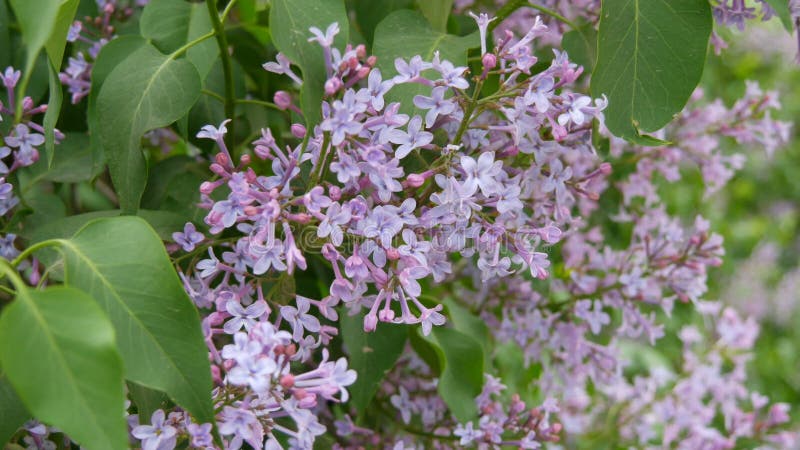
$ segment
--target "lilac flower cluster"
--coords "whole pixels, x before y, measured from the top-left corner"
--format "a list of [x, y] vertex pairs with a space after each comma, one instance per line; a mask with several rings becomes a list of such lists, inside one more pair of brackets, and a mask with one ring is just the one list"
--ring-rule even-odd
[[[307, 448], [325, 428], [317, 419], [323, 401], [346, 401], [355, 376], [344, 359], [329, 362], [326, 347], [338, 330], [324, 322], [338, 320], [337, 306], [343, 303], [351, 315], [365, 309], [364, 330], [374, 331], [378, 323], [420, 325], [424, 334], [445, 323], [442, 306], [422, 301], [425, 280], [444, 281], [453, 271], [453, 257], [469, 261], [484, 280], [497, 280], [523, 271], [533, 278], [547, 278], [550, 262], [543, 247], [558, 242], [576, 204], [593, 205], [610, 167], [597, 162], [588, 144], [592, 118], [602, 119], [603, 100], [593, 100], [568, 89], [582, 71], [559, 52], [547, 70], [532, 76], [529, 69], [537, 62], [530, 43], [547, 28], [539, 22], [522, 39], [506, 39], [482, 57], [483, 71], [471, 78], [478, 91], [489, 75], [502, 79], [494, 103], [481, 103], [466, 92], [471, 86], [466, 70], [436, 56], [429, 62], [419, 57], [394, 61], [398, 74], [386, 80], [362, 46], [334, 49], [335, 24], [324, 31], [312, 29], [313, 39], [323, 47], [328, 69], [322, 122], [311, 131], [296, 123], [291, 132], [306, 142], [282, 149], [267, 128], [253, 144], [253, 155], [271, 163], [272, 175], [257, 175], [247, 154], [235, 161], [225, 143], [226, 124], [204, 127], [197, 136], [214, 140], [220, 150], [210, 168], [217, 178], [201, 185], [201, 206], [209, 210], [205, 220], [212, 237], [207, 238], [190, 223], [173, 238], [191, 256], [208, 249], [208, 258], [196, 261], [183, 276], [188, 293], [205, 314], [204, 326], [216, 383], [214, 398], [221, 410], [219, 424], [239, 423], [219, 428], [232, 449], [244, 442], [276, 442], [274, 432], [286, 434], [295, 448]], [[530, 411], [517, 399], [504, 411], [485, 395], [485, 419], [473, 429], [475, 442], [498, 440], [506, 427], [516, 432], [523, 443], [557, 439], [559, 428], [548, 421], [552, 409]], [[281, 290], [296, 270], [307, 270], [310, 257], [329, 264], [334, 274], [327, 296], [316, 300]], [[385, 101], [395, 85], [416, 84], [425, 90], [412, 100], [422, 115], [405, 115], [400, 103]], [[279, 54], [276, 63], [267, 63], [264, 68], [296, 78], [288, 61]], [[298, 111], [287, 92], [277, 93], [276, 104]], [[236, 240], [212, 238], [228, 229], [239, 230]], [[153, 429], [138, 428], [139, 439], [147, 440]], [[410, 171], [420, 160], [427, 170]]]
[[779, 427], [789, 421], [789, 405], [782, 403], [769, 404], [769, 399], [746, 386], [746, 366], [760, 328], [753, 318], [744, 319], [731, 308], [716, 302], [698, 302], [696, 306], [707, 325], [705, 331], [693, 325], [684, 326], [678, 334], [683, 347], [683, 362], [675, 371], [670, 367], [654, 367], [645, 375], [635, 377], [631, 382], [621, 377], [614, 383], [600, 387], [609, 404], [594, 406], [593, 417], [607, 425], [610, 419], [621, 445], [687, 449], [706, 448], [730, 449], [737, 448], [744, 442], [762, 441], [762, 448], [780, 449], [795, 448], [800, 441], [797, 433], [783, 430]]
[[91, 71], [93, 63], [103, 46], [116, 37], [116, 24], [128, 20], [134, 13], [136, 8], [141, 8], [147, 4], [149, 0], [96, 0], [99, 15], [95, 17], [86, 16], [83, 20], [78, 20], [73, 23], [68, 32], [67, 41], [74, 43], [82, 43], [85, 47], [68, 58], [68, 66], [59, 75], [60, 82], [66, 86], [71, 95], [71, 103], [76, 104], [89, 94], [91, 86]]
[[[36, 105], [31, 97], [17, 99], [15, 89], [21, 77], [21, 72], [9, 66], [0, 75], [0, 79], [6, 91], [7, 105], [0, 101], [0, 121], [13, 120], [18, 101], [22, 101], [22, 114], [19, 122], [9, 128], [8, 133], [4, 135], [0, 134], [0, 217], [7, 217], [11, 215], [13, 209], [20, 203], [20, 199], [14, 194], [14, 186], [8, 181], [19, 169], [30, 166], [37, 162], [40, 157], [39, 149], [45, 144], [44, 128], [32, 120], [35, 116], [43, 114], [47, 108], [46, 104]], [[21, 252], [14, 246], [17, 236], [13, 233], [0, 234], [0, 256], [8, 260], [13, 260]], [[34, 257], [32, 263], [33, 269], [28, 276], [34, 285], [39, 281], [38, 263]], [[56, 143], [64, 139], [64, 135], [56, 129], [54, 135]], [[26, 262], [21, 266], [19, 270], [27, 270], [31, 265]]]
[[384, 428], [367, 429], [354, 425], [350, 416], [345, 416], [335, 422], [337, 435], [345, 441], [335, 447], [339, 449], [374, 448], [417, 448], [422, 436], [428, 437], [426, 444], [434, 444], [436, 449], [449, 449], [470, 447], [487, 448], [506, 448], [537, 449], [560, 440], [562, 425], [554, 419], [560, 411], [555, 400], [549, 397], [539, 406], [530, 409], [518, 394], [504, 395], [508, 388], [497, 378], [486, 373], [482, 392], [474, 399], [480, 415], [475, 422], [460, 423], [450, 415], [446, 405], [436, 391], [437, 382], [428, 365], [408, 349], [382, 384], [375, 401], [381, 411], [390, 420]]

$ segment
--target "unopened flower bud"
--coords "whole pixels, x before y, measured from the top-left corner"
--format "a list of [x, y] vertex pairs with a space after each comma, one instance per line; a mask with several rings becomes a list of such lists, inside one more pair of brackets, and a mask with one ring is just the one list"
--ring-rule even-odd
[[304, 125], [297, 123], [293, 123], [290, 128], [292, 135], [299, 139], [301, 139], [305, 137], [306, 133], [306, 129]]
[[328, 189], [328, 194], [331, 199], [331, 200], [336, 201], [340, 200], [342, 195], [342, 193], [341, 189], [337, 186], [330, 186]]
[[212, 163], [209, 167], [211, 171], [215, 174], [219, 176], [225, 176], [227, 173], [224, 167], [216, 163]]
[[295, 382], [294, 376], [291, 374], [286, 374], [281, 377], [280, 382], [281, 386], [287, 389], [288, 389], [294, 386]]
[[228, 166], [230, 163], [230, 161], [227, 155], [223, 153], [218, 153], [215, 155], [215, 159], [216, 163], [224, 167]]
[[285, 91], [277, 91], [274, 95], [273, 99], [275, 104], [281, 109], [284, 110], [291, 106], [291, 97], [289, 93]]
[[367, 314], [364, 318], [363, 328], [365, 332], [371, 332], [375, 331], [377, 327], [378, 319], [376, 314]]
[[419, 174], [413, 174], [413, 173], [408, 175], [406, 179], [406, 186], [413, 188], [417, 188], [423, 185], [425, 181], [425, 177]]
[[497, 63], [497, 57], [491, 53], [487, 53], [483, 55], [481, 60], [483, 67], [483, 69], [487, 71], [492, 69], [496, 67]]
[[395, 315], [394, 311], [390, 309], [387, 310], [385, 309], [380, 311], [379, 310], [378, 316], [379, 320], [383, 322], [390, 322], [394, 319]]
[[400, 257], [399, 251], [394, 248], [390, 248], [386, 250], [386, 255], [389, 260], [398, 260]]
[[325, 82], [324, 87], [326, 95], [331, 96], [333, 95], [341, 88], [342, 84], [341, 80], [337, 77], [332, 77]]
[[245, 165], [246, 165], [250, 164], [251, 160], [251, 156], [249, 154], [245, 154], [240, 157], [240, 164]]
[[371, 67], [374, 67], [377, 61], [377, 57], [373, 55], [372, 55], [368, 57], [366, 61], [366, 64]]

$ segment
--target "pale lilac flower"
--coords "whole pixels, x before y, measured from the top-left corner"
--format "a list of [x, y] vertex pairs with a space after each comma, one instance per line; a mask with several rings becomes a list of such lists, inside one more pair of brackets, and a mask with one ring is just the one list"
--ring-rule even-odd
[[480, 40], [481, 44], [481, 55], [486, 54], [486, 44], [487, 30], [490, 22], [496, 20], [496, 17], [489, 18], [489, 15], [485, 13], [481, 13], [477, 15], [470, 11], [468, 14], [476, 21], [479, 31]]
[[218, 142], [222, 141], [224, 137], [227, 132], [226, 124], [231, 121], [231, 119], [227, 119], [222, 122], [218, 128], [211, 125], [204, 125], [201, 129], [196, 135], [197, 138], [204, 138], [214, 140]]
[[308, 39], [308, 42], [312, 42], [316, 41], [323, 47], [327, 47], [329, 48], [333, 46], [334, 38], [340, 32], [338, 22], [334, 22], [329, 25], [324, 33], [318, 28], [314, 27], [310, 27], [309, 30], [314, 36], [314, 37]]
[[13, 134], [6, 136], [5, 141], [6, 145], [18, 149], [16, 157], [20, 164], [24, 166], [29, 166], [38, 160], [38, 152], [35, 147], [44, 144], [45, 140], [44, 136], [38, 133], [32, 133], [26, 124], [16, 124]]
[[191, 222], [186, 222], [183, 232], [176, 232], [172, 234], [173, 240], [182, 247], [184, 251], [189, 252], [194, 251], [195, 246], [204, 240], [203, 234], [197, 231], [194, 224]]
[[281, 53], [276, 54], [276, 62], [268, 62], [263, 64], [262, 67], [266, 70], [278, 74], [284, 74], [290, 77], [293, 81], [299, 85], [302, 85], [303, 81], [291, 70], [291, 63], [287, 57]]
[[410, 121], [407, 128], [407, 132], [395, 129], [390, 132], [388, 138], [390, 142], [400, 145], [395, 151], [395, 157], [399, 159], [403, 159], [413, 150], [431, 143], [433, 139], [433, 134], [422, 129], [422, 119], [418, 116], [414, 116]]
[[177, 429], [169, 424], [165, 421], [165, 412], [160, 409], [154, 412], [151, 419], [151, 425], [140, 425], [133, 428], [131, 434], [142, 442], [142, 450], [171, 450], [175, 448], [177, 437]]
[[281, 317], [289, 323], [293, 331], [293, 337], [296, 341], [302, 339], [305, 330], [314, 333], [320, 332], [320, 322], [316, 317], [308, 313], [310, 309], [310, 305], [309, 300], [301, 296], [297, 296], [296, 301], [297, 307], [289, 306], [282, 306], [280, 310]]
[[573, 100], [569, 107], [568, 111], [561, 114], [558, 118], [558, 123], [563, 126], [566, 126], [570, 121], [576, 125], [582, 125], [586, 119], [583, 109], [584, 108], [588, 107], [592, 100], [587, 96], [579, 96]]
[[237, 450], [241, 447], [243, 442], [246, 442], [254, 448], [261, 448], [264, 434], [263, 428], [257, 417], [249, 410], [225, 406], [218, 421], [219, 431], [221, 435], [234, 436], [228, 447], [231, 450]]
[[243, 327], [248, 331], [255, 326], [258, 320], [263, 316], [268, 313], [268, 306], [265, 301], [259, 300], [250, 305], [245, 308], [238, 301], [228, 301], [226, 304], [226, 310], [233, 317], [227, 321], [224, 326], [224, 331], [228, 334], [235, 334]]
[[433, 126], [438, 116], [442, 115], [446, 116], [452, 113], [456, 108], [456, 104], [453, 102], [444, 98], [448, 88], [444, 86], [438, 86], [432, 89], [431, 97], [416, 95], [413, 99], [414, 105], [422, 109], [428, 110], [425, 117], [425, 123], [428, 128]]

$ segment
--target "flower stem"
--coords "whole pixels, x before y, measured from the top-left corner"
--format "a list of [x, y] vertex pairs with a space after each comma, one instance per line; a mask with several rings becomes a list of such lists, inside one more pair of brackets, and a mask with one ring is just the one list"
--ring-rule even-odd
[[205, 0], [209, 13], [219, 49], [224, 76], [225, 89], [224, 94], [224, 107], [225, 117], [232, 120], [228, 126], [229, 131], [225, 137], [227, 146], [232, 149], [236, 146], [234, 141], [235, 133], [235, 105], [236, 103], [231, 58], [229, 53], [227, 40], [225, 32], [215, 0]]

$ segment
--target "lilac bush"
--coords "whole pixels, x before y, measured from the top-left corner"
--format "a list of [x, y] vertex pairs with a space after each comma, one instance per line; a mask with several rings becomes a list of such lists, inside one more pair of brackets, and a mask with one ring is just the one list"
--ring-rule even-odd
[[[6, 89], [0, 186], [4, 301], [0, 317], [0, 414], [0, 440], [29, 448], [253, 449], [370, 448], [714, 448], [793, 448], [800, 438], [788, 404], [748, 384], [747, 371], [760, 327], [757, 314], [709, 298], [709, 274], [724, 261], [725, 243], [706, 217], [677, 214], [667, 192], [697, 173], [702, 180], [701, 198], [710, 199], [747, 163], [745, 152], [771, 156], [791, 142], [792, 124], [778, 119], [781, 95], [750, 81], [735, 104], [707, 98], [698, 83], [708, 49], [725, 47], [711, 23], [745, 30], [746, 21], [792, 18], [792, 9], [767, 2], [683, 0], [671, 20], [699, 23], [691, 35], [644, 27], [629, 64], [648, 66], [625, 87], [629, 72], [606, 42], [632, 43], [616, 26], [630, 16], [638, 24], [664, 13], [651, 4], [633, 9], [615, 0], [525, 3], [456, 1], [409, 9], [378, 11], [368, 2], [295, 0], [188, 3], [181, 0], [100, 1], [79, 21], [83, 7], [70, 0], [48, 11], [52, 37], [38, 47], [29, 27], [31, 9], [11, 1], [30, 58], [45, 49], [50, 79], [48, 105], [20, 95], [36, 80], [9, 67], [2, 78]], [[65, 114], [56, 122], [63, 84], [82, 126]], [[651, 56], [676, 44], [686, 46], [685, 54]], [[662, 66], [687, 74], [671, 77]]]

